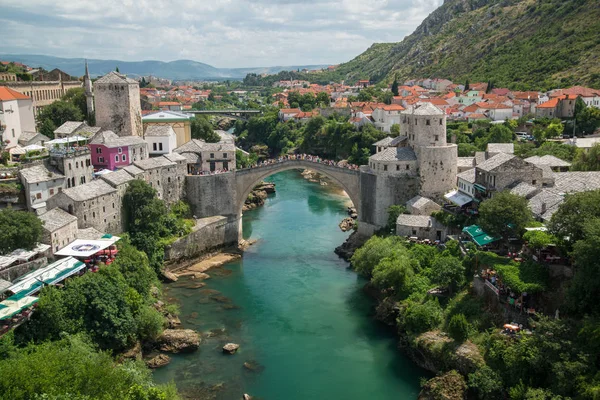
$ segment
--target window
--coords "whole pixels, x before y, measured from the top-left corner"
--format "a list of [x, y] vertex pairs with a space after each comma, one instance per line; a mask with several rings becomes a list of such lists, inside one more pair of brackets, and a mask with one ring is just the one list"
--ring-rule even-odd
[[122, 161], [126, 161], [126, 156], [124, 153], [122, 156]]
[[406, 170], [409, 170], [410, 169], [410, 165], [407, 164], [406, 166]]
[[171, 177], [168, 177], [168, 183], [172, 182], [171, 181]]
[[214, 153], [210, 153], [210, 158], [214, 158]]
[[153, 143], [153, 150], [156, 151], [157, 149], [157, 143]]
[[430, 125], [430, 121], [428, 118], [426, 121], [426, 125], [429, 126]]
[[532, 180], [532, 185], [536, 185], [537, 180], [536, 182], [536, 180]]
[[95, 212], [93, 212], [93, 218], [95, 218]]
[[87, 216], [88, 215], [84, 214], [84, 221], [87, 221]]
[[396, 170], [399, 171], [400, 170], [400, 166], [398, 165], [396, 165]]
[[226, 159], [227, 159], [227, 153], [223, 153], [223, 158]]
[[413, 229], [412, 232], [413, 235], [416, 235], [417, 234], [416, 230]]
[[387, 165], [382, 166], [384, 167], [383, 170], [386, 171], [387, 171]]
[[37, 193], [36, 195], [36, 199], [41, 199], [42, 195], [41, 197], [41, 193]]
[[78, 161], [76, 161], [75, 166], [77, 169], [79, 166], [79, 165]]
[[113, 210], [115, 208], [115, 204], [113, 201], [112, 206]]
[[71, 169], [72, 171], [72, 166], [70, 162], [68, 165], [70, 171]]
[[418, 121], [419, 120], [415, 119], [415, 125], [418, 125]]
[[439, 121], [439, 125], [443, 125], [443, 119], [440, 119]]
[[435, 135], [434, 138], [435, 141], [439, 141], [439, 135]]
[[159, 151], [162, 151], [163, 149], [163, 143], [159, 143]]
[[103, 212], [106, 212], [106, 209], [104, 205], [103, 208]]
[[118, 149], [118, 153], [121, 154], [122, 153], [122, 149], [120, 146]]
[[12, 133], [12, 137], [15, 138], [15, 132], [14, 128], [11, 129]]
[[91, 164], [90, 159], [86, 159], [86, 165], [88, 168]]
[[118, 162], [119, 160], [119, 156], [117, 155], [115, 155], [115, 162]]
[[98, 161], [99, 163], [103, 163], [104, 162], [104, 158], [102, 157], [98, 157]]

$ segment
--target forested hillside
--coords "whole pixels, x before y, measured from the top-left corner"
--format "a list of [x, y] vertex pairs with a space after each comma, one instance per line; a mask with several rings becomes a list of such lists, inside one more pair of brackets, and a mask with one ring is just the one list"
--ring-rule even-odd
[[400, 80], [415, 78], [446, 78], [457, 82], [472, 81], [493, 81], [496, 87], [507, 86], [514, 89], [547, 89], [579, 84], [600, 88], [600, 3], [596, 0], [446, 0], [442, 6], [429, 15], [415, 31], [401, 42], [376, 44], [354, 59], [339, 66], [335, 72], [322, 74], [312, 80], [345, 79], [349, 82], [368, 78], [375, 83], [384, 80], [390, 82], [396, 74]]

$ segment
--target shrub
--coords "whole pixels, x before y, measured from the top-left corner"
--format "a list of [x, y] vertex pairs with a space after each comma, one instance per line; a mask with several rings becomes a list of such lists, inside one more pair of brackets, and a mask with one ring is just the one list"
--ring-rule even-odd
[[150, 306], [145, 306], [141, 308], [139, 313], [136, 318], [138, 329], [138, 337], [143, 341], [153, 341], [161, 334], [164, 327], [165, 318], [157, 310]]
[[474, 373], [469, 374], [468, 379], [468, 385], [476, 394], [478, 399], [483, 400], [493, 400], [501, 397], [503, 389], [503, 383], [501, 377], [489, 367], [486, 365], [476, 370]]
[[437, 299], [431, 299], [423, 303], [409, 302], [402, 316], [405, 329], [412, 333], [419, 334], [433, 329], [441, 323], [443, 318], [441, 307]]
[[463, 314], [457, 314], [452, 316], [448, 324], [448, 333], [454, 340], [458, 342], [462, 342], [467, 339], [470, 330], [470, 326], [466, 318]]

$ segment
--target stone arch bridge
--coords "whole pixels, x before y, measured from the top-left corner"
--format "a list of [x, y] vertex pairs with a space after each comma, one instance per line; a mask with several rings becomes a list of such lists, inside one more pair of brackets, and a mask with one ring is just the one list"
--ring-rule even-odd
[[342, 187], [353, 203], [357, 210], [361, 210], [360, 175], [361, 171], [304, 160], [287, 160], [264, 166], [244, 169], [235, 171], [236, 179], [236, 208], [240, 216], [244, 203], [253, 188], [265, 178], [276, 173], [292, 169], [309, 169], [326, 176]]

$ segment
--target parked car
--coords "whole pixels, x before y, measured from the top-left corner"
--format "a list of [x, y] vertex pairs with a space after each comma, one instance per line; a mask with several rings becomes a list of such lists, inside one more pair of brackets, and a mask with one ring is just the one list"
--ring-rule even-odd
[[516, 135], [519, 140], [523, 141], [532, 140], [530, 135], [526, 132], [516, 132]]

